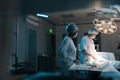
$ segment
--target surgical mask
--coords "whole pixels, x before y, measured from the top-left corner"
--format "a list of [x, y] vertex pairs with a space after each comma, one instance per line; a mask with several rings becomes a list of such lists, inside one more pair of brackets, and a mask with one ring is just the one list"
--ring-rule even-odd
[[78, 34], [77, 33], [72, 37], [75, 38], [76, 38]]
[[97, 37], [95, 36], [91, 36], [92, 39], [95, 39]]

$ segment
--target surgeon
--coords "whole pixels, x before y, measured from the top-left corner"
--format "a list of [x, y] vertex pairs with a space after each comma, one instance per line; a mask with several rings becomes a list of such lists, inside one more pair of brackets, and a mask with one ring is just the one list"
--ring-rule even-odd
[[76, 38], [77, 37], [78, 29], [77, 25], [73, 23], [68, 23], [70, 24], [66, 25], [66, 35], [62, 41], [58, 50], [58, 53], [60, 57], [60, 64], [63, 70], [68, 70], [70, 66], [71, 67], [74, 63], [78, 64], [79, 62], [79, 60], [76, 60], [76, 48], [74, 43], [72, 39], [72, 38]]
[[[116, 69], [115, 68], [113, 64], [114, 63], [118, 63], [114, 61], [109, 61], [105, 59], [101, 56], [96, 53], [98, 53], [95, 49], [95, 47], [93, 39], [95, 39], [97, 34], [98, 34], [98, 32], [95, 28], [91, 28], [88, 30], [88, 34], [82, 37], [82, 39], [80, 41], [80, 47], [81, 51], [80, 56], [80, 62], [83, 64], [92, 65], [90, 66], [95, 66], [104, 73], [101, 74], [102, 77], [111, 77], [115, 79], [117, 77], [119, 77], [120, 79], [120, 72]], [[109, 73], [109, 75], [107, 74], [105, 73]]]
[[88, 34], [84, 36], [83, 37], [80, 42], [80, 46], [81, 50], [80, 59], [81, 63], [93, 64], [93, 60], [97, 60], [97, 57], [95, 47], [93, 40], [94, 38], [95, 40], [97, 33], [98, 35], [98, 31], [96, 29], [92, 28], [88, 31]]

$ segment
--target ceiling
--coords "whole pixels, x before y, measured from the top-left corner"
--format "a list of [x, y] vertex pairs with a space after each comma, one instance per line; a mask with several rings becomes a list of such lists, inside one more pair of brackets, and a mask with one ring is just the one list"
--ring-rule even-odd
[[42, 18], [49, 22], [55, 25], [62, 25], [70, 22], [81, 23], [91, 23], [94, 18], [94, 14], [92, 13], [91, 12], [94, 7], [109, 7], [111, 5], [120, 4], [120, 0], [22, 0], [21, 5], [21, 9], [23, 14], [31, 14], [36, 15], [38, 13], [43, 13], [48, 15], [50, 17], [48, 18]]
[[100, 3], [102, 7], [106, 7], [112, 4], [119, 4], [120, 2], [119, 0], [22, 0], [21, 3], [21, 7], [23, 12], [27, 14], [28, 13], [44, 12], [46, 12], [44, 13], [53, 12], [63, 11], [77, 9], [88, 8], [94, 6], [96, 2], [100, 2]]
[[68, 23], [73, 22], [77, 24], [84, 23], [91, 23], [91, 19], [92, 20], [95, 18], [94, 13], [90, 12], [93, 10], [91, 8], [88, 8], [84, 9], [79, 9], [69, 10], [57, 12], [49, 13], [48, 12], [49, 18], [44, 18], [45, 20], [51, 22], [52, 24], [59, 25], [63, 25]]

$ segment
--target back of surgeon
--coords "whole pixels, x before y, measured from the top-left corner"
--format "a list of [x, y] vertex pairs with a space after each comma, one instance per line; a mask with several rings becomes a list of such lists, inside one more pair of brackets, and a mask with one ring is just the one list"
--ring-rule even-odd
[[72, 66], [72, 65], [74, 61], [75, 59], [76, 61], [76, 49], [72, 39], [68, 36], [65, 36], [65, 37], [62, 42], [58, 50], [58, 53], [60, 57], [60, 64], [62, 68], [62, 70], [66, 70], [67, 69], [71, 66]]

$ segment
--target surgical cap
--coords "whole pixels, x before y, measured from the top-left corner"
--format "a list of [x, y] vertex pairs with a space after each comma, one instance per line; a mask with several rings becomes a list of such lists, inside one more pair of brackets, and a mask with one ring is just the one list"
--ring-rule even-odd
[[99, 32], [94, 28], [90, 28], [92, 29], [89, 29], [88, 34], [96, 34], [96, 36]]
[[73, 23], [68, 23], [70, 24], [66, 25], [66, 32], [69, 33], [73, 33], [77, 31], [78, 31], [78, 29], [77, 25]]

